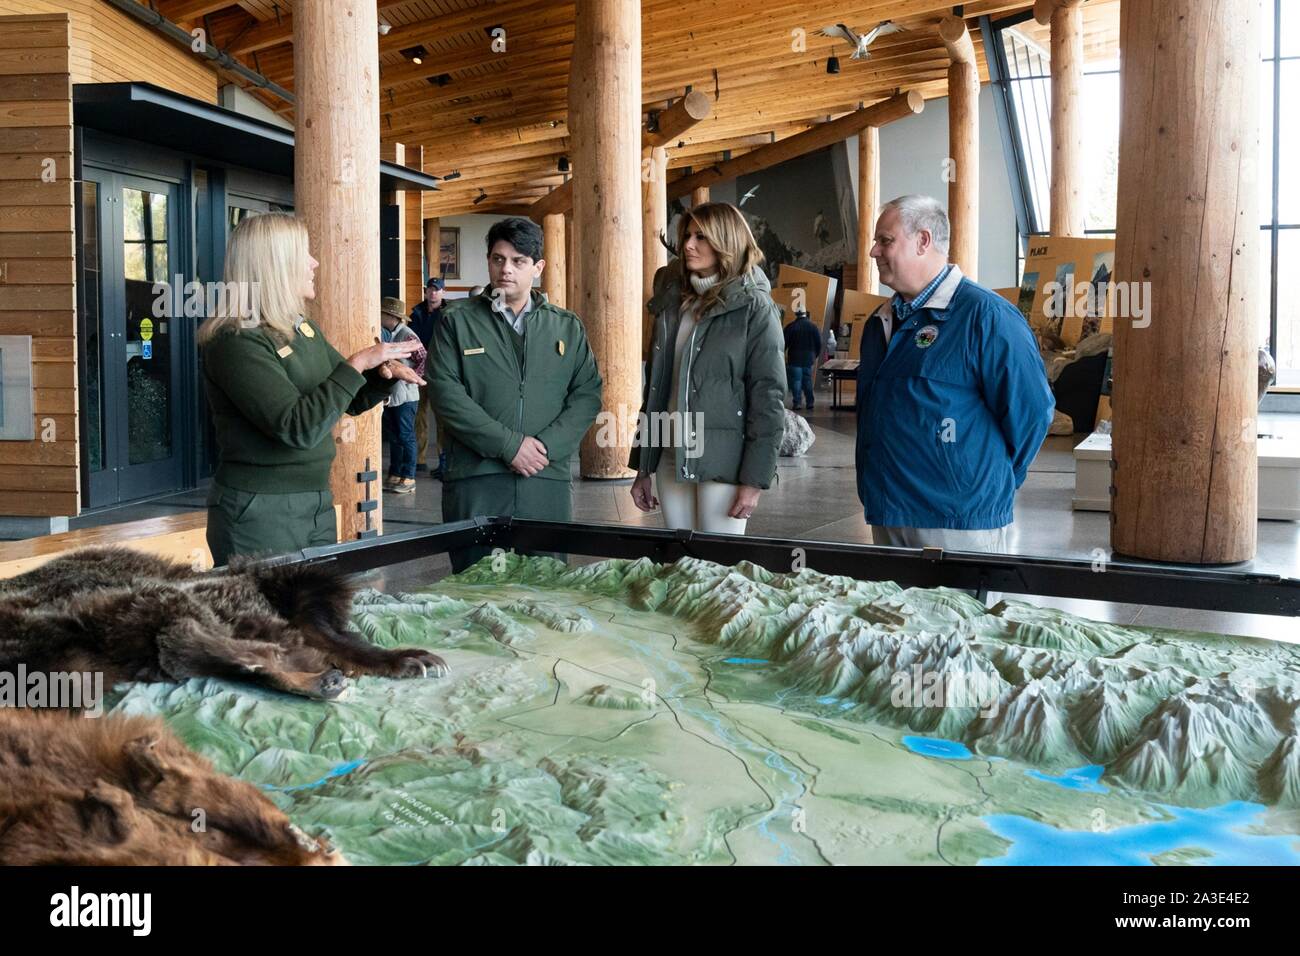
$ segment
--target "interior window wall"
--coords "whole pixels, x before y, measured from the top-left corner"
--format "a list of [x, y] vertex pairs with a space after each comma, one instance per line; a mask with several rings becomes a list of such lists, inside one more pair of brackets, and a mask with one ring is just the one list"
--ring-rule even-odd
[[[1300, 179], [1285, 172], [1300, 167], [1300, 3], [1293, 0], [1263, 0], [1264, 27], [1258, 91], [1260, 138], [1258, 182], [1260, 219], [1259, 342], [1271, 351], [1278, 365], [1277, 388], [1300, 390], [1300, 288], [1283, 277], [1300, 273]], [[1026, 14], [993, 24], [1003, 61], [1002, 80], [1017, 173], [1012, 179], [1029, 235], [1046, 235], [1050, 218], [1050, 56], [1045, 30]], [[1087, 234], [1115, 234], [1120, 92], [1117, 34], [1118, 2], [1086, 6], [1085, 32], [1085, 74], [1082, 95], [1087, 120], [1088, 176]], [[1022, 234], [1018, 266], [1022, 265], [1027, 236]]]

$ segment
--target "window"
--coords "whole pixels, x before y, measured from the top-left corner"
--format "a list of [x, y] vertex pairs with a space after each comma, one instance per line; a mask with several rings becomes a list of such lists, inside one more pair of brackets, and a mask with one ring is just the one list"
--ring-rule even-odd
[[1260, 296], [1262, 338], [1278, 364], [1277, 387], [1300, 388], [1300, 298], [1291, 282], [1284, 282], [1281, 277], [1294, 276], [1300, 268], [1300, 187], [1294, 174], [1286, 174], [1300, 165], [1300, 78], [1300, 5], [1291, 0], [1265, 0], [1264, 46], [1260, 82], [1260, 213], [1264, 246], [1261, 256], [1267, 264], [1267, 281]]
[[[1016, 276], [1022, 278], [1023, 257], [1028, 237], [1049, 233], [1051, 160], [1050, 108], [1051, 100], [1049, 29], [1035, 22], [1030, 13], [1004, 20], [996, 27], [1001, 43], [1003, 84], [1008, 98], [1023, 205]], [[1089, 236], [1115, 234], [1119, 122], [1119, 72], [1117, 39], [1118, 3], [1113, 0], [1086, 6], [1085, 69], [1082, 93], [1088, 147], [1086, 232]]]
[[[1259, 87], [1260, 148], [1259, 193], [1261, 232], [1259, 342], [1270, 349], [1278, 364], [1278, 387], [1300, 388], [1300, 292], [1277, 278], [1300, 272], [1300, 177], [1283, 175], [1283, 171], [1300, 168], [1300, 4], [1289, 0], [1263, 0], [1264, 34]], [[1050, 75], [1049, 30], [1026, 13], [992, 24], [993, 51], [1010, 129], [1010, 148], [1016, 167], [1011, 174], [1013, 192], [1018, 193], [1020, 232], [1018, 277], [1028, 236], [1047, 234], [1050, 218]], [[1083, 91], [1089, 149], [1087, 235], [1115, 234], [1120, 94], [1118, 63], [1118, 0], [1104, 0], [1085, 6], [1085, 74]]]

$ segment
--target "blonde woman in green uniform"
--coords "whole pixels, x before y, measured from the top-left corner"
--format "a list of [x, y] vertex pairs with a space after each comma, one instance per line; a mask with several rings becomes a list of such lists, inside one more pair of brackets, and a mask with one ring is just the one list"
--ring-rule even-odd
[[223, 277], [238, 306], [206, 320], [199, 332], [205, 382], [217, 440], [217, 464], [208, 499], [207, 542], [218, 567], [237, 555], [281, 553], [336, 541], [335, 519], [328, 478], [335, 451], [332, 428], [344, 413], [357, 415], [383, 402], [395, 380], [425, 384], [424, 380], [398, 361], [419, 347], [420, 342], [378, 343], [344, 358], [304, 313], [314, 294], [314, 272], [319, 263], [310, 255], [305, 224], [290, 214], [270, 213], [244, 219], [230, 235]]

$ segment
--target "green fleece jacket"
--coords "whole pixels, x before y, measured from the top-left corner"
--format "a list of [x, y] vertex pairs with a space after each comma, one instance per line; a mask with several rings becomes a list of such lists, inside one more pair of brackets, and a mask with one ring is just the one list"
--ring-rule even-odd
[[534, 477], [570, 480], [570, 458], [600, 409], [602, 382], [579, 316], [549, 303], [543, 293], [533, 289], [532, 305], [526, 316], [523, 336], [518, 335], [503, 316], [493, 311], [490, 293], [448, 302], [435, 332], [427, 367], [432, 405], [445, 434], [445, 480], [450, 481], [481, 475], [510, 472], [510, 464], [526, 436], [536, 437], [547, 450], [549, 465]]
[[202, 351], [203, 370], [219, 453], [213, 480], [227, 487], [257, 493], [285, 493], [327, 490], [336, 445], [331, 430], [344, 413], [357, 415], [384, 401], [393, 383], [375, 373], [360, 374], [330, 345], [319, 328], [306, 319], [291, 341], [285, 345], [258, 327], [219, 334]]

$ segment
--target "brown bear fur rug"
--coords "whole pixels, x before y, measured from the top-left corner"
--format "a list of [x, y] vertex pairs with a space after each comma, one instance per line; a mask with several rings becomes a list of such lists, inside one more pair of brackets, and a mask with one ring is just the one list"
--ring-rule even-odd
[[329, 564], [240, 561], [221, 571], [204, 573], [162, 558], [123, 548], [93, 548], [69, 553], [27, 573], [0, 582], [0, 671], [14, 672], [20, 663], [30, 672], [102, 672], [105, 687], [120, 681], [181, 681], [197, 677], [218, 677], [320, 699], [335, 699], [346, 688], [348, 676], [371, 675], [399, 678], [445, 675], [448, 667], [441, 657], [419, 648], [388, 650], [369, 643], [349, 626], [353, 584]]
[[0, 865], [333, 865], [346, 863], [337, 852], [302, 833], [256, 786], [217, 773], [208, 761], [187, 748], [155, 718], [113, 716], [88, 720], [71, 714], [0, 708]]

